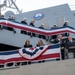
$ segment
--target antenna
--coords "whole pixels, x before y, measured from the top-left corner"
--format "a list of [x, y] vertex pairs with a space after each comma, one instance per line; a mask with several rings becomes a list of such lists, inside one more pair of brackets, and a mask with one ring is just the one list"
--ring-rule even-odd
[[[18, 6], [16, 4], [15, 2], [16, 2], [16, 0], [14, 1], [13, 0], [7, 0], [9, 2], [9, 6], [8, 7], [13, 9], [16, 9], [18, 12], [20, 14], [22, 11], [19, 10]], [[6, 0], [5, 0], [6, 1]]]
[[0, 4], [0, 16], [1, 14], [1, 8], [2, 8], [7, 5], [4, 3], [2, 4]]
[[2, 5], [1, 3], [0, 6], [0, 12], [2, 7], [3, 9], [4, 5], [6, 8], [16, 9], [19, 14], [23, 12], [18, 8], [18, 7], [15, 2], [17, 1], [15, 0], [4, 0]]

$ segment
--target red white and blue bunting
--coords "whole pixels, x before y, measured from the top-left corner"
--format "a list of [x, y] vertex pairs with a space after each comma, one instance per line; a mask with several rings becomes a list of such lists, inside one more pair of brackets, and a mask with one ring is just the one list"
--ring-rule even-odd
[[12, 62], [16, 62], [27, 61], [33, 61], [44, 60], [51, 59], [55, 59], [59, 58], [60, 59], [61, 58], [60, 51], [60, 44], [56, 44], [54, 45], [50, 45], [52, 46], [48, 45], [39, 47], [29, 48], [23, 48], [16, 50], [6, 51], [0, 52], [0, 64], [4, 64]]
[[48, 45], [39, 47], [31, 48], [24, 48], [19, 50], [19, 54], [25, 58], [29, 60], [35, 59], [40, 56], [48, 49], [49, 49], [50, 46], [46, 46]]
[[66, 33], [66, 32], [75, 34], [75, 29], [72, 27], [68, 26], [64, 27], [66, 26], [55, 29], [51, 30], [36, 28], [38, 27], [33, 27], [28, 25], [22, 24], [18, 22], [14, 22], [6, 19], [0, 19], [0, 25], [3, 25], [11, 27], [16, 28], [27, 31], [31, 32], [35, 33], [34, 32], [38, 34], [41, 34], [49, 36], [52, 35], [59, 34]]

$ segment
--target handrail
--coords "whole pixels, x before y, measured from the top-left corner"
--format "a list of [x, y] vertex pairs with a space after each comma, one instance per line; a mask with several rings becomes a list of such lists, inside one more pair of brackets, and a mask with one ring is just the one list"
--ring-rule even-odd
[[66, 32], [75, 34], [75, 29], [73, 27], [69, 26], [65, 26], [55, 29], [47, 30], [49, 29], [41, 29], [37, 27], [34, 27], [27, 25], [22, 24], [18, 22], [11, 21], [7, 19], [2, 18], [1, 20], [0, 18], [0, 25], [8, 26], [11, 27], [23, 30], [31, 32], [38, 34], [47, 35], [45, 36], [50, 36], [58, 34], [66, 33]]

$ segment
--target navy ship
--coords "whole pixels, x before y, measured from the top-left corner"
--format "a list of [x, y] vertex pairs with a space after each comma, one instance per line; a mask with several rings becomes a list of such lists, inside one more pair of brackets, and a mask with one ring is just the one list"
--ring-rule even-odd
[[[59, 43], [55, 43], [53, 38], [52, 40], [51, 37], [51, 36], [56, 35], [67, 33], [71, 33], [69, 34], [73, 36], [74, 39], [75, 31], [74, 26], [75, 22], [75, 18], [69, 6], [68, 5], [68, 4], [59, 5], [59, 6], [50, 7], [46, 8], [33, 11], [22, 13], [17, 6], [13, 0], [11, 0], [10, 1], [14, 6], [15, 8], [18, 12], [18, 14], [14, 14], [12, 11], [8, 11], [3, 15], [1, 15], [1, 10], [0, 13], [1, 16], [0, 21], [0, 70], [1, 70], [19, 67], [25, 65], [31, 64], [34, 63], [38, 63], [36, 62], [40, 63], [45, 62], [51, 60], [61, 60], [60, 48], [60, 44]], [[32, 48], [25, 48], [23, 47], [25, 42], [28, 38], [33, 46]], [[45, 45], [46, 46], [36, 47], [36, 43], [37, 44], [39, 39], [41, 39]], [[4, 8], [2, 7], [7, 7], [7, 3], [9, 0], [4, 0], [4, 3], [0, 5], [0, 9]], [[35, 28], [34, 26], [30, 26], [29, 24], [32, 20], [35, 21]], [[24, 19], [28, 19], [27, 20], [28, 25], [22, 23], [20, 22]], [[69, 26], [63, 27], [63, 24], [67, 21], [69, 21]], [[44, 28], [46, 29], [41, 29], [39, 28], [41, 24], [44, 24]], [[55, 29], [50, 29], [53, 25], [57, 25], [57, 28]], [[9, 17], [11, 17], [12, 14], [14, 18], [14, 20], [10, 20]], [[39, 35], [42, 35], [46, 37], [44, 38], [40, 38]], [[32, 33], [29, 35], [30, 34], [23, 33], [26, 32]], [[64, 39], [68, 38], [66, 37], [68, 36], [63, 36]], [[31, 35], [32, 34], [33, 34], [34, 32], [35, 36], [33, 35]], [[23, 32], [21, 31], [25, 31]]]

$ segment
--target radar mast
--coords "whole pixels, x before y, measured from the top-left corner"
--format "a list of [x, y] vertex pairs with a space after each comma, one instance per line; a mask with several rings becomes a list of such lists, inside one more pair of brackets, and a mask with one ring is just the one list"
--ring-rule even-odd
[[16, 0], [4, 0], [1, 4], [1, 0], [0, 1], [0, 14], [1, 16], [1, 12], [4, 7], [5, 7], [6, 10], [6, 8], [15, 9], [19, 14], [23, 12], [18, 8], [18, 6], [16, 4]]

